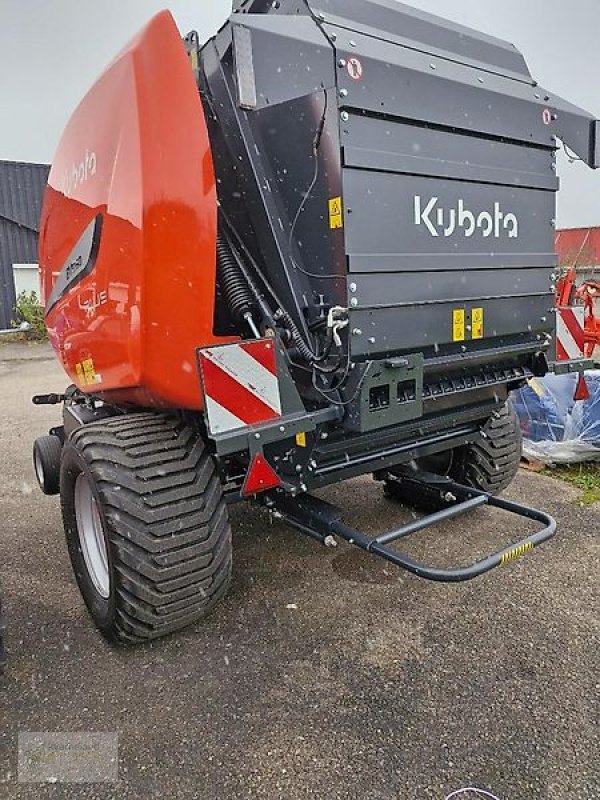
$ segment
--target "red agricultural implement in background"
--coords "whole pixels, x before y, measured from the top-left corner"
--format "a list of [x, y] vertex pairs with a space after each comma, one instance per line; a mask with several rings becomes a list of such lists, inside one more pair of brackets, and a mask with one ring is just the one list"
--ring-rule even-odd
[[571, 349], [573, 342], [587, 359], [593, 358], [595, 349], [600, 346], [600, 317], [596, 312], [596, 300], [600, 298], [600, 283], [591, 281], [584, 282], [581, 286], [577, 286], [577, 271], [572, 266], [558, 282], [557, 287], [557, 358], [562, 361], [575, 357]]

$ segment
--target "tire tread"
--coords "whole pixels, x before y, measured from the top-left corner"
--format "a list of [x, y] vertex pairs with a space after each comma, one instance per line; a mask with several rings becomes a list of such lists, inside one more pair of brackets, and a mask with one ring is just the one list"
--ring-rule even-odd
[[214, 464], [200, 436], [178, 418], [154, 413], [128, 415], [82, 427], [73, 434], [71, 442], [87, 463], [101, 499], [113, 560], [116, 585], [116, 612], [110, 637], [125, 645], [158, 638], [192, 624], [208, 614], [223, 597], [230, 583], [232, 555], [231, 533], [226, 506]]
[[[513, 480], [519, 468], [522, 450], [522, 436], [517, 416], [509, 399], [506, 404], [493, 414], [482, 428], [483, 438], [476, 442], [456, 450], [448, 475], [457, 483], [496, 495], [505, 490]], [[435, 512], [448, 505], [439, 492], [414, 481], [408, 480], [386, 480], [384, 484], [386, 496], [395, 501], [425, 512]]]

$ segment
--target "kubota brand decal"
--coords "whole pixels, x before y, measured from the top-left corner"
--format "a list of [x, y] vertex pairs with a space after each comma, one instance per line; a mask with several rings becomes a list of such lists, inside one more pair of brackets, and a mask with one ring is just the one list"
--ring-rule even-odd
[[62, 185], [62, 192], [67, 197], [71, 197], [78, 187], [97, 174], [97, 157], [95, 152], [90, 152], [86, 150], [85, 154], [79, 163], [75, 163], [63, 174]]
[[495, 202], [492, 211], [483, 211], [477, 214], [467, 208], [463, 199], [458, 199], [457, 208], [446, 209], [439, 204], [439, 197], [433, 197], [425, 202], [420, 195], [416, 195], [414, 201], [414, 223], [418, 226], [423, 226], [434, 237], [450, 237], [457, 233], [462, 232], [465, 237], [469, 238], [478, 232], [485, 238], [493, 237], [498, 239], [505, 235], [509, 238], [518, 238], [519, 232], [519, 222], [517, 216], [513, 213], [506, 213], [502, 210], [499, 202]]
[[211, 434], [222, 434], [282, 417], [282, 406], [276, 364], [275, 346], [272, 339], [266, 339], [201, 349], [199, 357], [208, 426]]

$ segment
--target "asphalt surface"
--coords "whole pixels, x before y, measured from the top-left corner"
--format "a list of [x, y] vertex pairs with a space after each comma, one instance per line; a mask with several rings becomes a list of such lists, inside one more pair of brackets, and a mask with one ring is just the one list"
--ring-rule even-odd
[[[559, 520], [560, 536], [531, 555], [474, 582], [458, 586], [429, 585], [346, 546], [330, 551], [245, 506], [233, 510], [235, 577], [230, 596], [207, 622], [152, 646], [123, 651], [107, 646], [90, 623], [72, 576], [63, 539], [58, 501], [38, 492], [30, 464], [31, 441], [59, 421], [58, 409], [32, 407], [29, 397], [37, 391], [60, 391], [66, 382], [45, 348], [0, 347], [0, 568], [9, 627], [9, 670], [0, 685], [0, 798], [16, 798], [286, 798], [381, 800], [442, 800], [450, 791], [473, 784], [505, 800], [592, 800], [600, 796], [598, 611], [599, 507], [581, 507], [577, 490], [539, 475], [520, 473], [508, 495], [552, 512]], [[19, 731], [116, 732], [119, 737], [119, 783], [40, 785], [17, 782], [17, 735]], [[435, 534], [426, 533], [408, 547], [413, 554], [443, 565], [487, 552], [525, 529], [486, 509]], [[323, 495], [344, 505], [350, 523], [377, 532], [410, 515], [384, 498], [380, 486], [367, 477], [326, 490]]]

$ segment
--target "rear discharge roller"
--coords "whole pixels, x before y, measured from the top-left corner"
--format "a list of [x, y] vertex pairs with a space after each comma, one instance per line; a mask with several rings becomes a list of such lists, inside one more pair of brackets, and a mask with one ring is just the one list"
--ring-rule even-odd
[[61, 495], [63, 519], [71, 561], [83, 598], [97, 626], [109, 640], [124, 643], [137, 643], [172, 633], [205, 617], [226, 594], [231, 578], [232, 548], [228, 515], [215, 467], [200, 435], [175, 417], [148, 413], [128, 415], [87, 425], [74, 433], [63, 449], [61, 472]]

